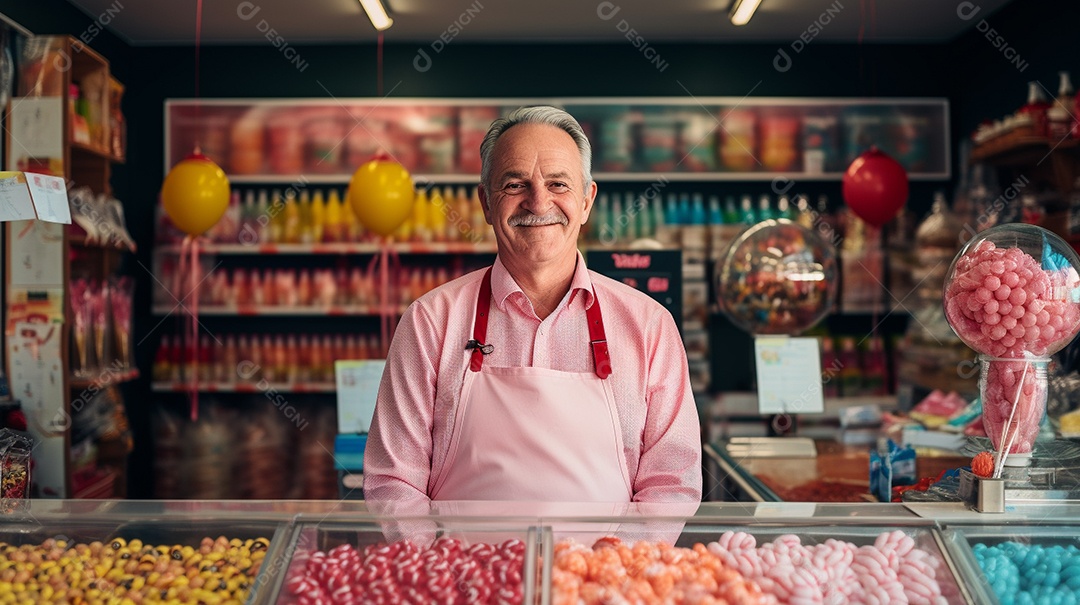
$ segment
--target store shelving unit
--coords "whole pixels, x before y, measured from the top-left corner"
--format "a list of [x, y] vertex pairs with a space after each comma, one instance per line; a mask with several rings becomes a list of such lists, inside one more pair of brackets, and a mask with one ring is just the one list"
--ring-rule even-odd
[[[119, 441], [99, 440], [93, 444], [98, 475], [81, 494], [73, 490], [73, 447], [84, 447], [71, 441], [71, 417], [80, 410], [73, 408], [73, 400], [85, 405], [85, 399], [138, 377], [138, 370], [105, 360], [76, 376], [71, 288], [75, 278], [91, 278], [102, 282], [119, 273], [124, 253], [135, 251], [111, 242], [92, 241], [79, 227], [32, 220], [5, 224], [7, 262], [5, 283], [9, 296], [6, 302], [9, 317], [26, 315], [25, 301], [45, 300], [49, 302], [48, 320], [59, 330], [55, 337], [59, 344], [43, 357], [34, 357], [33, 351], [21, 350], [7, 357], [8, 373], [17, 383], [19, 375], [25, 377], [15, 396], [23, 400], [35, 446], [34, 484], [42, 495], [64, 498], [92, 493], [96, 497], [123, 497], [126, 492], [127, 449]], [[34, 52], [27, 51], [21, 59], [17, 96], [7, 110], [7, 169], [63, 176], [71, 188], [86, 187], [96, 195], [111, 194], [112, 167], [124, 161], [123, 121], [119, 107], [123, 86], [110, 75], [110, 62], [75, 37], [40, 36], [33, 39]], [[18, 140], [30, 135], [37, 144], [33, 156]], [[39, 372], [45, 372], [39, 385], [27, 386]], [[77, 86], [81, 93], [78, 101], [68, 94]]]

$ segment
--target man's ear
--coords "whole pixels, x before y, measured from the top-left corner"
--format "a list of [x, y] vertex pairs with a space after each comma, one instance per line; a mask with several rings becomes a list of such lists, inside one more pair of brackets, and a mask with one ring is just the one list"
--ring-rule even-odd
[[490, 206], [487, 194], [486, 187], [481, 183], [477, 188], [477, 192], [485, 219], [488, 225], [493, 225], [492, 218], [490, 212]]
[[584, 207], [581, 224], [584, 225], [589, 219], [598, 189], [598, 187], [595, 181], [591, 181], [585, 192]]

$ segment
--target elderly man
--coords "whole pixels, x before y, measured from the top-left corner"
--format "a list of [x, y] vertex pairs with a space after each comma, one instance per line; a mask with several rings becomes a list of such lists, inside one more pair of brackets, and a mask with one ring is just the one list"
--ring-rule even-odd
[[508, 500], [587, 502], [696, 502], [701, 500], [701, 454], [698, 418], [690, 387], [685, 352], [673, 318], [660, 304], [628, 286], [588, 270], [577, 248], [579, 230], [588, 219], [598, 187], [591, 179], [591, 146], [575, 118], [554, 107], [525, 107], [493, 122], [481, 146], [482, 171], [479, 194], [486, 218], [496, 234], [498, 254], [493, 265], [427, 292], [407, 309], [394, 335], [381, 383], [365, 456], [365, 497], [371, 501]]

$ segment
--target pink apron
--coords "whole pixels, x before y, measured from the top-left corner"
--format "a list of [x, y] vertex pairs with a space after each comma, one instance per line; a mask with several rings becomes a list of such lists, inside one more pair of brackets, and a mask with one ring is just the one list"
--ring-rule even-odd
[[605, 379], [612, 371], [597, 297], [587, 313], [595, 370], [591, 373], [566, 372], [534, 367], [484, 367], [483, 356], [493, 349], [485, 343], [491, 296], [490, 268], [481, 283], [473, 334], [471, 359], [465, 375], [446, 461], [440, 470], [430, 494], [431, 500], [520, 500], [585, 502], [629, 502], [632, 494], [619, 421], [610, 385]]

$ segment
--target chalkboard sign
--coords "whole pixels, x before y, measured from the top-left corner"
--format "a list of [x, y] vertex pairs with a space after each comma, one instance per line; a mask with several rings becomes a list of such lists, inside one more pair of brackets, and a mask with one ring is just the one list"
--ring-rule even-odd
[[587, 251], [586, 260], [588, 268], [613, 279], [621, 281], [634, 288], [647, 294], [670, 311], [681, 333], [682, 327], [682, 252], [678, 250], [594, 250]]

